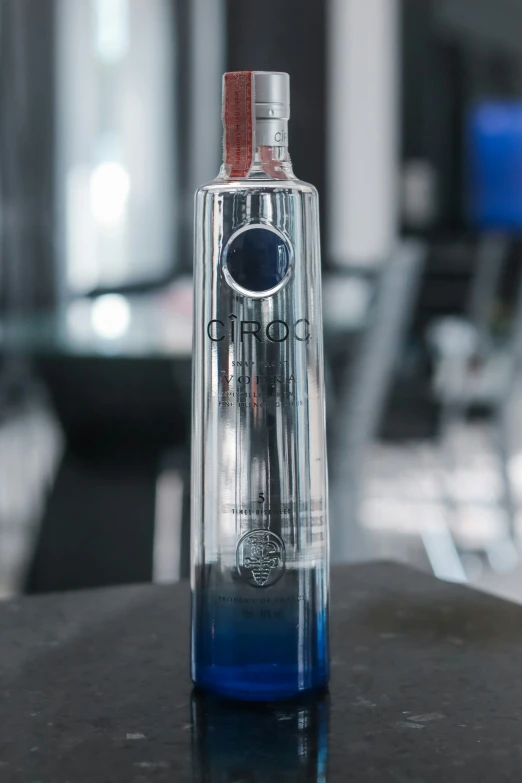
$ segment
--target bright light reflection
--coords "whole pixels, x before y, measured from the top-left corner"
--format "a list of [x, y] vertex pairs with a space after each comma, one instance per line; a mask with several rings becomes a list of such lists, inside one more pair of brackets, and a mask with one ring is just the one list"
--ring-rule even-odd
[[125, 215], [130, 188], [130, 179], [127, 171], [121, 164], [114, 162], [104, 162], [96, 167], [91, 174], [90, 191], [91, 211], [94, 217], [99, 223], [109, 226], [117, 225]]
[[522, 452], [514, 455], [509, 459], [508, 466], [509, 475], [515, 494], [519, 500], [522, 496]]
[[94, 0], [94, 17], [95, 49], [98, 57], [103, 63], [114, 64], [123, 59], [127, 53], [129, 44], [129, 7], [128, 0]]
[[122, 337], [129, 327], [131, 316], [129, 304], [123, 296], [115, 294], [108, 294], [99, 297], [93, 304], [91, 314], [91, 321], [94, 331], [101, 337], [105, 339], [116, 339]]

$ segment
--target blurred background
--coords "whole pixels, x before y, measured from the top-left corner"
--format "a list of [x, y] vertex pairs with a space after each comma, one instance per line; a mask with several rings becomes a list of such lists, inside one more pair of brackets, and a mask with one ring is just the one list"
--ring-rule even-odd
[[321, 196], [332, 547], [334, 563], [388, 557], [522, 601], [522, 49], [522, 0], [100, 0], [0, 0], [0, 596], [142, 581], [174, 581], [188, 574], [193, 191], [218, 173], [221, 155], [221, 75], [226, 69], [281, 70], [291, 74], [292, 104], [290, 147], [296, 175], [317, 185]]

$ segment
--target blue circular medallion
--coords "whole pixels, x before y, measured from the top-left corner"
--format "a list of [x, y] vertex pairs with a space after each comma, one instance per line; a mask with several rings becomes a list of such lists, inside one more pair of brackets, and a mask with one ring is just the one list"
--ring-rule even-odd
[[287, 241], [275, 230], [256, 225], [241, 230], [233, 236], [226, 248], [226, 271], [233, 282], [246, 293], [251, 292], [257, 294], [270, 291], [280, 285], [288, 274], [290, 267], [290, 252]]

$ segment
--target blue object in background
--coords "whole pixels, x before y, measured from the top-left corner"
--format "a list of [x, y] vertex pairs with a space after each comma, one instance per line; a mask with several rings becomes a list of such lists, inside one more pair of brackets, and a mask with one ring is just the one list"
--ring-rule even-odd
[[474, 226], [484, 229], [517, 232], [522, 231], [522, 101], [485, 101], [474, 106], [468, 115], [467, 144], [468, 180], [467, 185], [469, 219]]

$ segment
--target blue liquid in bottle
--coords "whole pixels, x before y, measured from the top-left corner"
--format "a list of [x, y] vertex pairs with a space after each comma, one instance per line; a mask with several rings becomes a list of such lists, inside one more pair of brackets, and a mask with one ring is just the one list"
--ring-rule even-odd
[[319, 578], [313, 569], [306, 569], [285, 575], [285, 579], [265, 592], [250, 595], [240, 588], [233, 587], [232, 573], [217, 580], [222, 586], [212, 585], [212, 573], [210, 568], [205, 576], [199, 575], [203, 584], [208, 579], [207, 593], [195, 598], [194, 650], [198, 653], [194, 659], [194, 680], [200, 687], [228, 697], [246, 700], [270, 701], [320, 689], [326, 685], [329, 673], [328, 650], [328, 621]]

